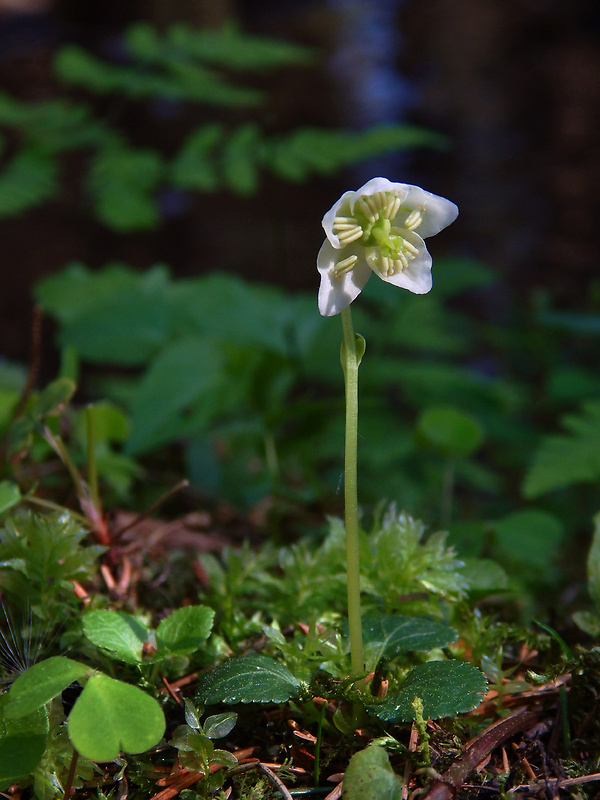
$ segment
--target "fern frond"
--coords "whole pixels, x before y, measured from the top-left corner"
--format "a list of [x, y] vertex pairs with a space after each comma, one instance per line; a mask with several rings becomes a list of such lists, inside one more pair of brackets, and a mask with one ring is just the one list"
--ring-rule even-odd
[[544, 438], [533, 460], [524, 482], [523, 491], [526, 497], [534, 498], [551, 491], [582, 482], [595, 482], [600, 480], [600, 401], [590, 401], [583, 405], [581, 413], [574, 415], [567, 415], [560, 421], [569, 434], [551, 435]]
[[230, 132], [221, 124], [203, 126], [194, 131], [182, 147], [170, 166], [170, 177], [179, 188], [213, 191], [222, 187], [241, 194], [250, 194], [258, 188], [261, 168], [266, 168], [282, 178], [296, 182], [304, 181], [313, 174], [330, 174], [343, 167], [380, 154], [421, 146], [442, 146], [444, 138], [417, 127], [383, 125], [360, 132], [306, 128], [294, 132], [287, 137], [267, 137], [255, 123], [248, 123]]
[[57, 166], [53, 155], [46, 150], [34, 147], [21, 149], [0, 171], [0, 217], [14, 216], [33, 207], [53, 198], [58, 191]]
[[218, 147], [225, 137], [225, 127], [218, 122], [197, 128], [183, 145], [171, 165], [170, 176], [175, 185], [181, 188], [208, 192], [218, 190], [220, 184], [219, 167], [217, 156]]
[[56, 100], [33, 104], [23, 102], [4, 94], [0, 94], [0, 125], [18, 131], [25, 140], [40, 143], [45, 150], [55, 152], [95, 145], [106, 139], [109, 134], [103, 124], [93, 119], [89, 110], [84, 106], [60, 100]]
[[294, 132], [287, 138], [273, 142], [267, 165], [271, 170], [282, 177], [295, 181], [303, 180], [311, 173], [329, 174], [345, 166], [382, 154], [418, 147], [441, 147], [444, 143], [444, 137], [415, 126], [382, 124], [360, 132], [311, 128], [304, 128]]
[[177, 24], [170, 27], [166, 34], [162, 36], [148, 23], [140, 23], [131, 27], [125, 36], [129, 52], [133, 58], [146, 62], [157, 64], [168, 64], [174, 59], [182, 61], [191, 59], [230, 70], [263, 71], [287, 65], [302, 65], [312, 60], [313, 52], [308, 48], [285, 42], [262, 37], [250, 36], [231, 26], [226, 26], [218, 30], [195, 30], [184, 24]]
[[162, 71], [155, 71], [150, 67], [113, 65], [97, 58], [79, 46], [69, 45], [59, 51], [55, 60], [55, 68], [59, 76], [64, 80], [98, 94], [120, 93], [132, 98], [159, 97], [233, 107], [243, 107], [254, 106], [262, 100], [263, 94], [256, 90], [237, 87], [230, 84], [220, 75], [199, 65], [171, 60]]
[[87, 185], [94, 202], [96, 213], [101, 220], [110, 227], [122, 232], [153, 227], [160, 220], [154, 194], [162, 178], [163, 172], [162, 159], [156, 151], [130, 148], [119, 142], [100, 150], [93, 160], [87, 180]]

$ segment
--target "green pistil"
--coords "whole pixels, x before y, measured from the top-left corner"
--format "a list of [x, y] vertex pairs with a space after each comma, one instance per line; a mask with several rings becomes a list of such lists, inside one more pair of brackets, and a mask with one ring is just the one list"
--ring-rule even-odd
[[[407, 268], [410, 261], [418, 255], [418, 248], [404, 236], [417, 229], [422, 222], [425, 211], [423, 207], [412, 209], [402, 206], [398, 195], [388, 192], [378, 192], [371, 196], [360, 196], [354, 206], [352, 216], [348, 211], [346, 216], [339, 215], [334, 219], [333, 232], [337, 236], [342, 247], [357, 242], [370, 250], [366, 261], [372, 269], [383, 277], [388, 277]], [[352, 270], [357, 262], [357, 256], [354, 255], [342, 261], [332, 270], [337, 277]], [[406, 215], [400, 225], [392, 227], [392, 222], [400, 213]]]

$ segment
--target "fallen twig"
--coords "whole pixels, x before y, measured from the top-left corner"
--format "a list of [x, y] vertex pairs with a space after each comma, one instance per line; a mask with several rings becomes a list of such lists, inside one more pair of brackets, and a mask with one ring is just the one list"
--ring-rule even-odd
[[519, 731], [527, 729], [536, 723], [539, 717], [537, 713], [526, 708], [521, 708], [517, 712], [487, 728], [464, 752], [446, 772], [440, 775], [426, 796], [424, 800], [451, 800], [457, 791], [463, 784], [468, 775], [480, 764], [489, 753]]

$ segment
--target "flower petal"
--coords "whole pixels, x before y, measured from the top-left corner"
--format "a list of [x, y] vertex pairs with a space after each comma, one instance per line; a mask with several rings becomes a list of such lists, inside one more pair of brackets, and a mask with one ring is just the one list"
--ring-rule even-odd
[[423, 220], [418, 229], [419, 234], [423, 239], [434, 235], [449, 225], [457, 218], [459, 211], [457, 206], [447, 199], [429, 192], [417, 186], [408, 186], [409, 192], [405, 204], [414, 209], [422, 207], [424, 211]]
[[322, 225], [328, 240], [334, 248], [339, 249], [344, 246], [340, 243], [337, 235], [333, 233], [333, 225], [336, 217], [344, 214], [342, 213], [344, 209], [348, 211], [354, 206], [356, 192], [348, 191], [343, 194], [339, 199], [324, 216], [322, 220]]
[[352, 270], [337, 277], [332, 271], [343, 255], [326, 240], [323, 244], [318, 254], [317, 265], [321, 278], [318, 296], [318, 307], [322, 316], [332, 316], [338, 314], [354, 300], [362, 290], [372, 272], [362, 257], [363, 248], [356, 248], [353, 253], [353, 249], [350, 245], [344, 249], [343, 256], [354, 254], [359, 255], [359, 260]]
[[385, 178], [377, 177], [370, 180], [354, 193], [355, 197], [350, 204], [351, 211], [354, 211], [354, 206], [357, 200], [362, 196], [370, 196], [379, 192], [384, 192], [395, 191], [400, 197], [403, 202], [408, 195], [409, 191], [412, 187], [408, 185], [400, 183], [394, 183]]
[[403, 270], [386, 277], [381, 277], [382, 280], [395, 286], [406, 289], [416, 294], [424, 294], [429, 292], [432, 287], [432, 258], [420, 236], [412, 232], [407, 238], [419, 251], [415, 258], [408, 262], [408, 266]]

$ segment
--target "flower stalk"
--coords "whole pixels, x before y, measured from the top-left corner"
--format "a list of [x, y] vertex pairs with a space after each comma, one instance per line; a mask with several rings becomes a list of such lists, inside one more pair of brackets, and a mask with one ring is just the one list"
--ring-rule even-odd
[[346, 411], [344, 485], [347, 574], [348, 614], [352, 672], [356, 675], [361, 675], [364, 671], [364, 662], [361, 619], [359, 526], [357, 483], [358, 400], [358, 371], [360, 360], [364, 351], [364, 339], [355, 336], [350, 307], [342, 309], [341, 315], [343, 332], [342, 359], [345, 382], [345, 407]]

